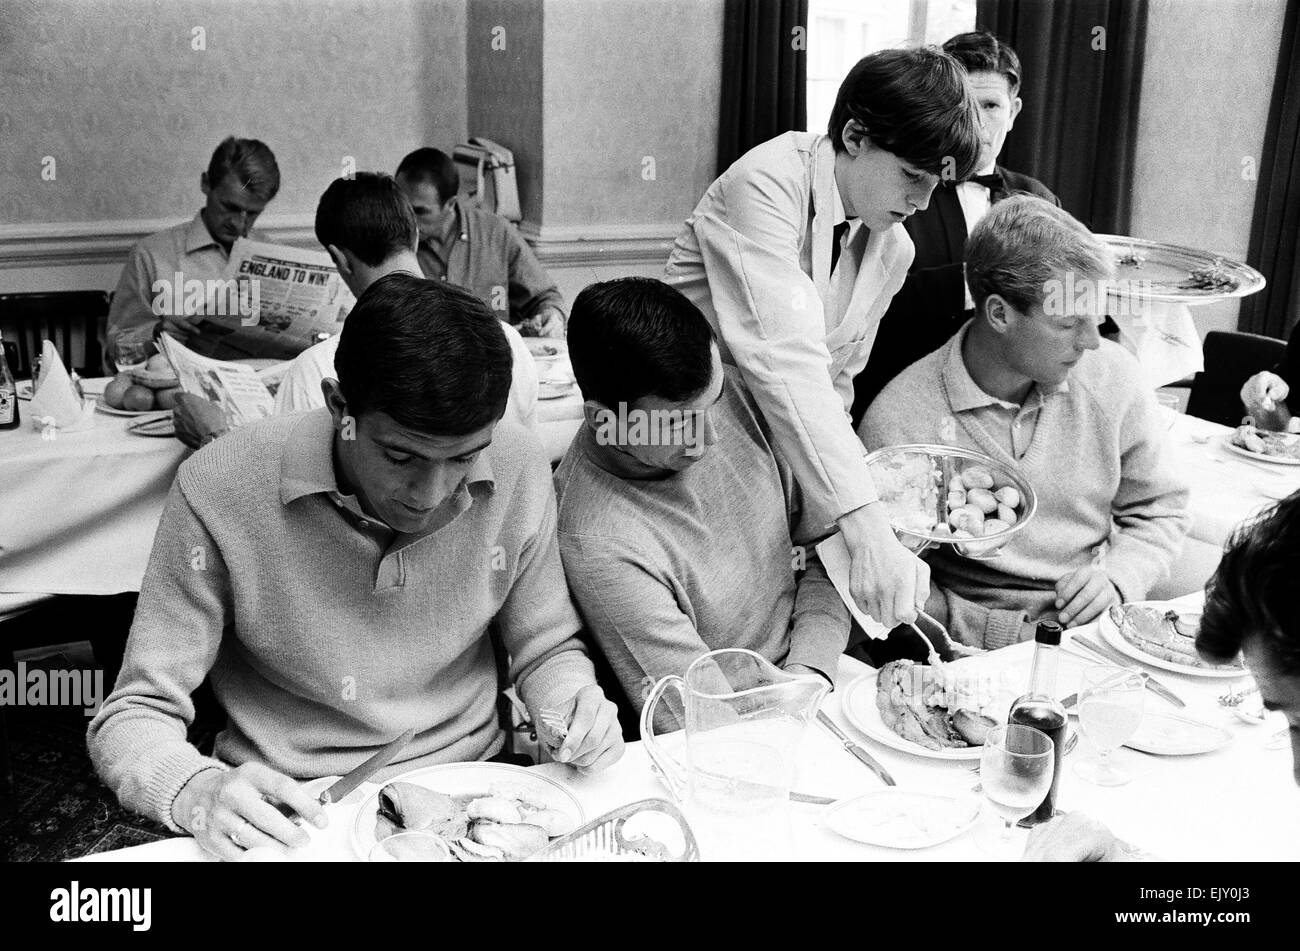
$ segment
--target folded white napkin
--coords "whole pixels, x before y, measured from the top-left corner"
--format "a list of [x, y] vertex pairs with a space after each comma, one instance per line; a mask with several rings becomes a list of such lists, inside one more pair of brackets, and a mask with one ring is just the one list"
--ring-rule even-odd
[[29, 416], [34, 427], [41, 430], [53, 429], [63, 432], [75, 432], [94, 428], [94, 403], [87, 403], [78, 396], [71, 379], [54, 345], [48, 340], [43, 343], [40, 374], [34, 385], [34, 390], [29, 410]]

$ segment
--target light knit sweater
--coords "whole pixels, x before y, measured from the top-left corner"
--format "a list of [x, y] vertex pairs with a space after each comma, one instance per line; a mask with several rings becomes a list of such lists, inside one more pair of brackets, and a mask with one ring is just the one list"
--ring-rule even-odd
[[[299, 780], [345, 773], [408, 727], [415, 730], [414, 742], [378, 778], [417, 766], [494, 756], [504, 741], [496, 719], [497, 673], [487, 626], [494, 624], [511, 656], [510, 674], [534, 715], [544, 706], [561, 707], [595, 676], [576, 635], [580, 623], [568, 596], [555, 535], [555, 508], [550, 471], [533, 434], [504, 422], [429, 533], [397, 536], [360, 515], [351, 497], [338, 496], [333, 464], [334, 431], [328, 410], [319, 410], [245, 426], [193, 455], [180, 469], [159, 527], [117, 686], [89, 727], [89, 751], [99, 774], [125, 805], [173, 827], [171, 803], [192, 776], [207, 768], [258, 761]], [[190, 694], [207, 675], [230, 721], [209, 760], [185, 740], [194, 713]]]
[[1032, 637], [1035, 618], [1055, 614], [1055, 583], [1069, 572], [1098, 560], [1124, 600], [1139, 600], [1167, 574], [1189, 527], [1186, 486], [1171, 469], [1153, 394], [1145, 384], [1135, 358], [1110, 340], [1083, 356], [1060, 391], [1045, 393], [1031, 442], [1021, 458], [1015, 459], [1003, 448], [1010, 440], [985, 431], [965, 397], [975, 385], [961, 355], [968, 325], [947, 344], [911, 366], [891, 382], [870, 406], [858, 433], [869, 450], [904, 443], [944, 443], [945, 418], [955, 418], [956, 446], [981, 451], [1024, 476], [1038, 497], [1037, 515], [990, 562], [957, 557], [946, 545], [928, 555], [934, 589], [926, 610], [945, 621], [956, 638], [991, 649]]
[[[571, 591], [589, 631], [600, 645], [634, 710], [640, 712], [647, 689], [663, 676], [684, 673], [691, 662], [708, 651], [726, 647], [748, 648], [779, 665], [804, 664], [833, 680], [849, 634], [849, 615], [812, 547], [820, 533], [804, 512], [791, 471], [777, 455], [736, 369], [727, 366], [724, 396], [711, 410], [718, 441], [687, 469], [663, 478], [624, 479], [599, 467], [590, 456], [596, 440], [589, 426], [580, 431], [555, 474], [559, 507], [558, 536]], [[680, 727], [661, 708], [660, 728]]]

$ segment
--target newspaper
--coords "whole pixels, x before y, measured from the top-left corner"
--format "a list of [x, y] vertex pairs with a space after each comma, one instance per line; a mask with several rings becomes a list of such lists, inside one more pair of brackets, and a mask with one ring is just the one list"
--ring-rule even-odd
[[163, 333], [158, 336], [159, 344], [175, 372], [182, 390], [213, 402], [221, 408], [231, 426], [235, 427], [270, 416], [274, 410], [274, 397], [268, 381], [278, 385], [288, 363], [277, 364], [260, 372], [245, 364], [214, 360], [203, 356], [186, 347], [169, 334]]
[[210, 282], [200, 330], [204, 337], [217, 343], [204, 346], [204, 355], [219, 359], [254, 357], [288, 360], [321, 340], [339, 333], [347, 313], [355, 301], [327, 253], [239, 238], [234, 244], [222, 280]]

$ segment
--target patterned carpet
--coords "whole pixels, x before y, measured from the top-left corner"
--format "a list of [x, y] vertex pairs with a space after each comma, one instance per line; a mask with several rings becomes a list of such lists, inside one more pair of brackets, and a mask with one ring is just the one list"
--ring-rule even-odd
[[89, 854], [151, 842], [174, 835], [166, 828], [119, 807], [112, 793], [97, 780], [85, 748], [86, 717], [75, 710], [12, 708], [5, 712], [15, 772], [15, 798], [0, 815], [0, 858], [9, 861], [59, 861]]

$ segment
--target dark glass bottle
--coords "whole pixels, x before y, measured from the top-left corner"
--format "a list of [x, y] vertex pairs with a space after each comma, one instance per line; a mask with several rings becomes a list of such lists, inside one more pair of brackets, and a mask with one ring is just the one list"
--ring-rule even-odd
[[1054, 743], [1053, 778], [1049, 793], [1038, 809], [1023, 821], [1021, 825], [1036, 825], [1049, 820], [1054, 813], [1067, 730], [1068, 720], [1064, 707], [1056, 698], [1056, 685], [1062, 629], [1056, 621], [1046, 620], [1039, 623], [1035, 637], [1035, 648], [1028, 691], [1012, 703], [1008, 718], [1009, 723], [1030, 726], [1048, 735]]
[[20, 414], [15, 379], [9, 365], [2, 335], [0, 335], [0, 430], [17, 428], [20, 423]]

